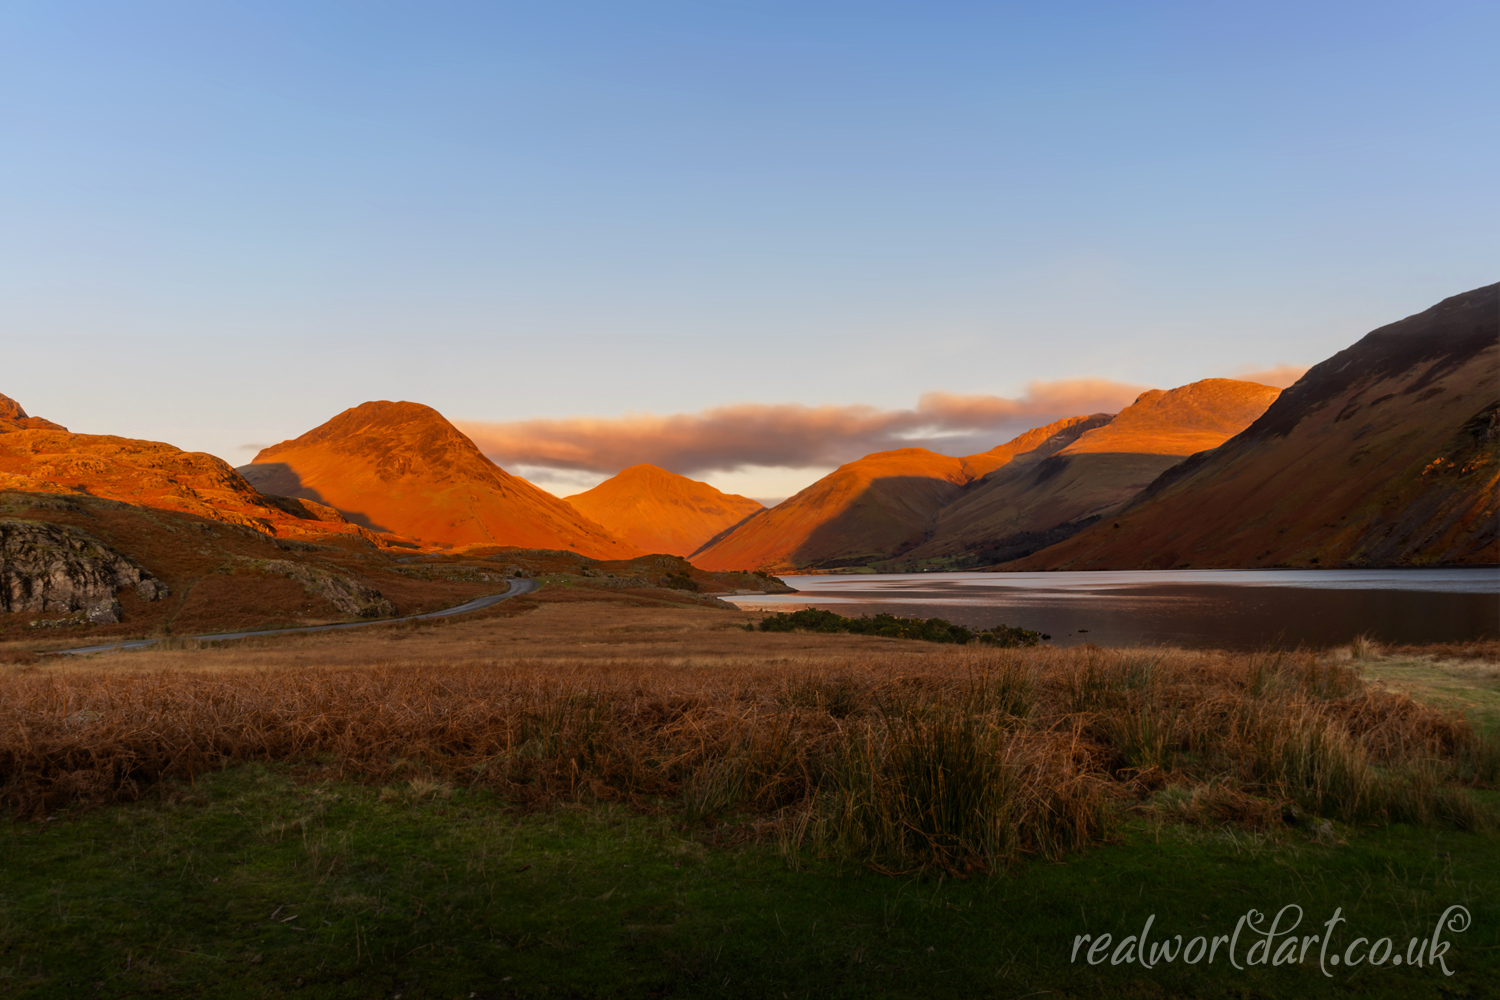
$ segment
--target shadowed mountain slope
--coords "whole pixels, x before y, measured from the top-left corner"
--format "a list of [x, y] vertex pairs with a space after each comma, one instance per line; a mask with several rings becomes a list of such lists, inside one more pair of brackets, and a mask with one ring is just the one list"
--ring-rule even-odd
[[991, 473], [938, 513], [930, 539], [906, 554], [912, 562], [958, 556], [976, 566], [1025, 555], [1067, 537], [1126, 503], [1166, 470], [1192, 454], [1216, 447], [1259, 417], [1280, 393], [1276, 388], [1238, 380], [1208, 379], [1167, 391], [1149, 390], [1109, 422], [1086, 431], [1070, 443], [1039, 456], [1037, 461], [1010, 463]]
[[592, 489], [566, 498], [578, 511], [644, 552], [686, 556], [719, 534], [765, 508], [754, 499], [724, 493], [706, 483], [692, 480], [649, 464], [640, 464], [626, 469]]
[[375, 530], [395, 532], [429, 544], [457, 546], [475, 544], [565, 549], [596, 558], [621, 559], [642, 554], [562, 500], [499, 468], [437, 411], [417, 403], [376, 401], [349, 409], [298, 438], [264, 449], [241, 472], [263, 492], [310, 499], [336, 508], [351, 520]]
[[872, 454], [843, 466], [776, 507], [755, 516], [693, 555], [694, 564], [710, 569], [793, 568], [828, 568], [890, 558], [922, 542], [931, 534], [934, 514], [959, 496], [968, 484], [997, 468], [1014, 463], [1030, 464], [1072, 442], [1083, 432], [1108, 422], [1108, 415], [1069, 418], [1026, 433], [990, 451], [961, 458], [941, 455], [924, 449], [912, 448]]
[[1244, 431], [1210, 453], [1198, 454], [1160, 477], [1124, 511], [1076, 536], [1006, 567], [1020, 569], [1107, 569], [1192, 567], [1485, 564], [1500, 563], [1500, 285], [1492, 285], [1444, 300], [1426, 311], [1377, 330], [1306, 373]]

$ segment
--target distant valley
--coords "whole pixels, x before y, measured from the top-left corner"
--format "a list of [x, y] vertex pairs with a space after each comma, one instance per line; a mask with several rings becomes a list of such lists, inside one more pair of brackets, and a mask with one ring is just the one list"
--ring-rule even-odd
[[[1080, 414], [1037, 427], [983, 452], [954, 457], [915, 447], [874, 453], [846, 464], [772, 508], [654, 465], [635, 465], [586, 492], [561, 499], [502, 469], [436, 410], [415, 402], [369, 401], [235, 468], [213, 456], [128, 437], [75, 433], [0, 396], [0, 546], [6, 615], [83, 615], [83, 602], [115, 601], [100, 615], [155, 620], [169, 595], [179, 614], [233, 626], [290, 615], [379, 616], [461, 596], [509, 574], [538, 572], [536, 559], [572, 559], [573, 575], [686, 594], [775, 589], [777, 573], [967, 569], [1028, 570], [1495, 565], [1500, 557], [1500, 287], [1491, 284], [1369, 333], [1285, 389], [1218, 378], [1145, 393], [1118, 413]], [[400, 567], [415, 558], [469, 559], [465, 586], [418, 584]]]

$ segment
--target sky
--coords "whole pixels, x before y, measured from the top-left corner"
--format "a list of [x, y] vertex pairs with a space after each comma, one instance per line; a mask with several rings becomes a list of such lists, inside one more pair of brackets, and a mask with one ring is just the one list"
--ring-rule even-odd
[[562, 494], [589, 487], [629, 460], [657, 460], [731, 491], [776, 500], [864, 450], [909, 443], [969, 454], [1082, 406], [1118, 409], [1143, 390], [1256, 373], [1278, 385], [1376, 328], [1500, 277], [1500, 58], [1500, 4], [1472, 2], [1255, 3], [661, 2], [284, 2], [8, 0], [0, 15], [0, 392], [76, 431], [158, 439], [244, 464], [263, 446], [298, 435], [365, 399], [408, 399], [432, 405], [472, 434], [500, 464]]

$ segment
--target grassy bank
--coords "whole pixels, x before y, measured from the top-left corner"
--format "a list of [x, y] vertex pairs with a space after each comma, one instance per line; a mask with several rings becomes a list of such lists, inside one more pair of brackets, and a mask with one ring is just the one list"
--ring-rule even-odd
[[[298, 783], [283, 769], [252, 765], [205, 776], [169, 798], [51, 822], [15, 824], [4, 831], [0, 989], [13, 996], [433, 997], [578, 996], [1016, 996], [1048, 990], [1053, 996], [1478, 997], [1500, 972], [1500, 855], [1487, 835], [1395, 825], [1378, 829], [1336, 825], [1332, 836], [1183, 827], [1143, 816], [1122, 828], [1119, 841], [1057, 863], [1024, 864], [993, 878], [891, 877], [811, 858], [790, 864], [773, 841], [732, 843], [744, 828], [684, 829], [673, 819], [609, 807], [518, 815], [488, 795], [410, 782], [381, 788], [333, 782]], [[1304, 933], [1343, 907], [1340, 950], [1355, 938], [1427, 936], [1444, 907], [1466, 904], [1475, 922], [1447, 955], [1452, 978], [1430, 969], [1366, 968], [1325, 978], [1313, 963], [1276, 968], [1166, 963], [1150, 970], [1068, 961], [1075, 934], [1133, 935], [1149, 914], [1159, 935], [1229, 934], [1247, 908], [1274, 911], [1291, 902], [1305, 907]]]
[[[730, 660], [418, 659], [316, 669], [128, 670], [20, 668], [0, 677], [0, 792], [9, 808], [0, 891], [0, 995], [631, 996], [1481, 996], [1500, 972], [1500, 851], [1496, 851], [1496, 748], [1467, 719], [1365, 678], [1422, 656], [1379, 658], [1370, 650], [1263, 656], [1178, 651], [924, 649], [912, 652], [850, 641], [812, 656]], [[1452, 938], [1451, 978], [1429, 967], [1321, 969], [1314, 958], [1282, 967], [1158, 964], [1088, 965], [1087, 945], [1106, 933], [1119, 943], [1154, 914], [1153, 938], [1229, 935], [1250, 908], [1272, 914], [1291, 903], [1304, 908], [1303, 935], [1343, 908], [1337, 944], [1389, 937], [1400, 953], [1451, 905], [1467, 906], [1474, 925]]]

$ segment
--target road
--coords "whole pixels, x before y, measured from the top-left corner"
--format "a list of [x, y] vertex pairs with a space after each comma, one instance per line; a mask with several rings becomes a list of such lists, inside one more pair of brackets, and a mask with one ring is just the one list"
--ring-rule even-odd
[[[483, 596], [454, 607], [424, 614], [393, 618], [268, 630], [234, 632], [171, 637], [175, 639], [190, 639], [216, 641], [355, 628], [377, 625], [448, 617], [485, 609], [509, 598], [537, 590], [540, 585], [533, 579], [514, 579], [509, 582], [509, 589], [503, 594]], [[161, 641], [160, 639], [144, 639], [51, 651], [47, 655], [78, 655], [125, 650], [141, 649]]]

